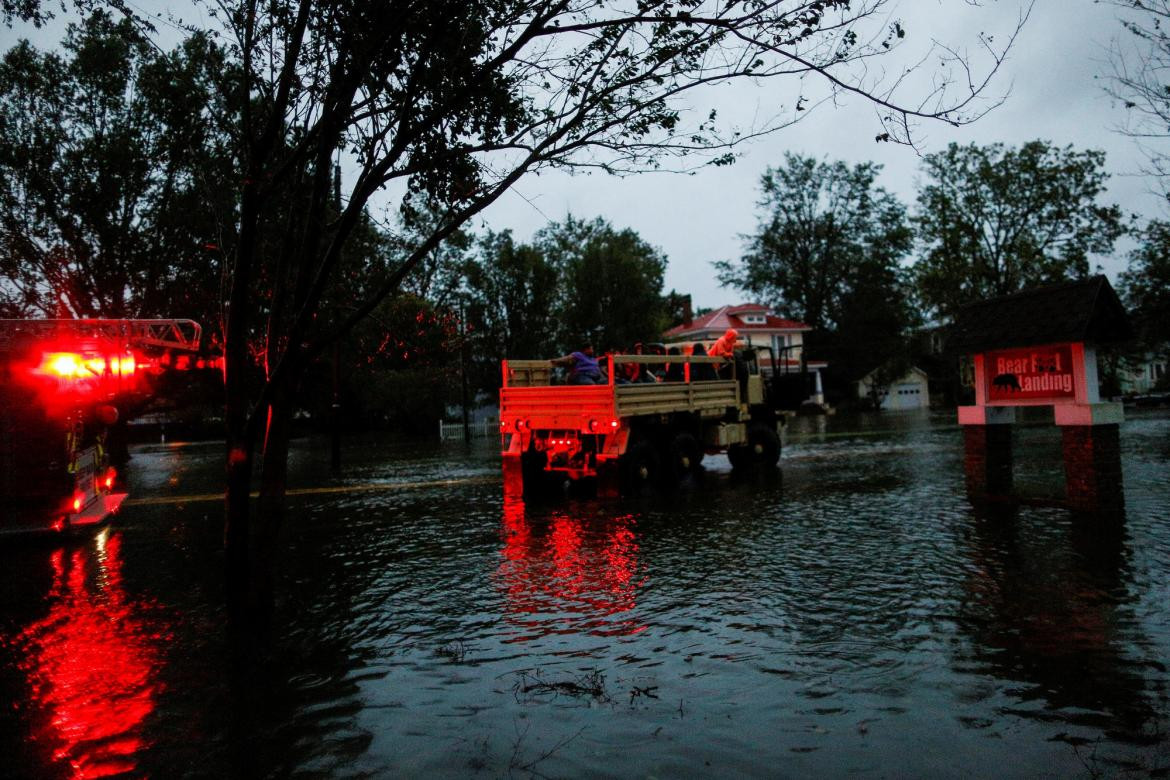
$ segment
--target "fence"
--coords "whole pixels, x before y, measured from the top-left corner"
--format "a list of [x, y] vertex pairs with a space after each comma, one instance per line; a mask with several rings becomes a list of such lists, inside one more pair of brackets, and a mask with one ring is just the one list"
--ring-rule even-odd
[[[469, 431], [472, 438], [484, 438], [499, 434], [499, 419], [495, 417], [489, 417], [469, 422]], [[464, 435], [463, 425], [461, 421], [451, 422], [439, 420], [439, 437], [441, 441], [462, 440]]]

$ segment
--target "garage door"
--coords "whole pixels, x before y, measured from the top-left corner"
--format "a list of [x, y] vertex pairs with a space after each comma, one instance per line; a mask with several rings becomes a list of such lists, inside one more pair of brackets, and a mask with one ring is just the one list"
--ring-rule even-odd
[[897, 384], [892, 387], [884, 405], [888, 409], [894, 410], [915, 409], [921, 408], [924, 404], [924, 398], [922, 386], [918, 384]]

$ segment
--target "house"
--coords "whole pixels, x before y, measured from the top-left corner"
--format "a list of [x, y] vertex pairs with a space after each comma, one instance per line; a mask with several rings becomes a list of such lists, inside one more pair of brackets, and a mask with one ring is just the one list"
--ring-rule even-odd
[[929, 408], [930, 402], [929, 379], [928, 373], [918, 367], [912, 367], [904, 375], [891, 382], [886, 386], [875, 386], [875, 378], [879, 369], [873, 370], [855, 384], [858, 399], [874, 399], [875, 390], [880, 399], [880, 409], [884, 411], [895, 411], [925, 409]]
[[1121, 392], [1126, 395], [1148, 393], [1163, 384], [1168, 371], [1168, 363], [1164, 353], [1160, 355], [1145, 353], [1134, 363], [1122, 369], [1119, 378]]
[[[824, 403], [821, 373], [827, 366], [826, 362], [806, 359], [803, 353], [803, 334], [812, 330], [811, 326], [797, 321], [778, 317], [771, 309], [761, 304], [742, 304], [734, 306], [723, 306], [666, 331], [662, 336], [667, 343], [684, 344], [713, 341], [723, 335], [731, 327], [739, 332], [739, 341], [749, 346], [770, 349], [775, 359], [775, 372], [797, 375], [803, 370], [811, 375], [807, 400], [820, 404]], [[761, 370], [767, 375], [773, 371], [772, 361], [764, 357], [761, 361]]]

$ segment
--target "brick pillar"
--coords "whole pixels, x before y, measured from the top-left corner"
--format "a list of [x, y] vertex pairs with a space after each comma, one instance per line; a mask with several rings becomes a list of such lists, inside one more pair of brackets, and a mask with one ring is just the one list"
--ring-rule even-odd
[[1074, 510], [1092, 512], [1120, 512], [1124, 509], [1119, 438], [1119, 425], [1115, 424], [1097, 425], [1070, 425], [1062, 427], [1064, 464], [1066, 473], [1066, 489], [1068, 505]]
[[1012, 466], [1011, 425], [1005, 424], [963, 425], [965, 450], [964, 466], [968, 499], [977, 501], [993, 497], [1004, 497], [1011, 494], [1013, 485]]

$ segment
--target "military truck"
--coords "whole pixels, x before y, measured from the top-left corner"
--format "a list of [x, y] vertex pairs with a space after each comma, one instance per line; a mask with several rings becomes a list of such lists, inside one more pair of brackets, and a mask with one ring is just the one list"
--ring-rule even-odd
[[[603, 493], [636, 494], [656, 484], [668, 485], [699, 473], [704, 455], [725, 452], [736, 470], [754, 464], [775, 465], [780, 456], [783, 419], [769, 402], [754, 350], [740, 350], [734, 359], [694, 355], [647, 355], [609, 354], [603, 357], [604, 384], [578, 385], [557, 382], [553, 360], [504, 360], [500, 407], [500, 428], [505, 471], [519, 473], [526, 493], [557, 477], [563, 481], [597, 478]], [[655, 381], [622, 383], [620, 379], [630, 365], [638, 366]]]

